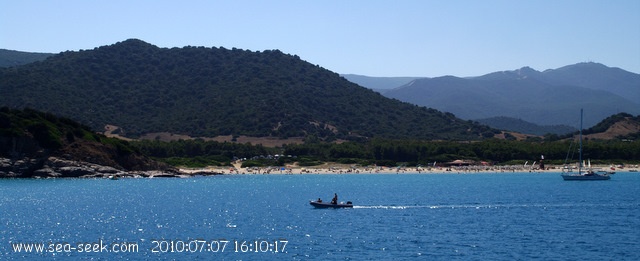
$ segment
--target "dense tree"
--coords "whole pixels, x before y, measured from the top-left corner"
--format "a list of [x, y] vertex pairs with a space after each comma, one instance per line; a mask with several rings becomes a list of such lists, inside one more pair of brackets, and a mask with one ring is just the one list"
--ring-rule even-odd
[[[133, 145], [148, 155], [161, 158], [189, 158], [198, 157], [212, 159], [209, 164], [216, 165], [222, 165], [227, 164], [235, 158], [247, 158], [264, 157], [268, 155], [293, 155], [301, 162], [331, 162], [354, 163], [368, 165], [373, 164], [394, 166], [400, 163], [412, 165], [429, 165], [435, 162], [447, 162], [460, 159], [498, 163], [505, 163], [531, 161], [538, 161], [543, 154], [548, 163], [562, 164], [568, 156], [577, 155], [577, 146], [570, 141], [538, 142], [513, 141], [493, 139], [477, 142], [423, 141], [409, 140], [374, 139], [366, 142], [326, 143], [322, 142], [312, 142], [296, 145], [286, 145], [281, 148], [268, 148], [261, 146], [253, 146], [248, 144], [224, 143], [198, 140], [166, 142], [150, 141], [133, 142]], [[640, 158], [640, 143], [636, 142], [610, 141], [600, 141], [592, 140], [584, 143], [584, 156], [596, 162], [625, 162]], [[292, 161], [277, 161], [273, 158], [267, 165], [282, 165]], [[257, 160], [251, 164], [258, 164]]]
[[385, 98], [378, 93], [351, 83], [337, 74], [277, 50], [256, 52], [234, 49], [195, 47], [173, 48], [159, 48], [139, 40], [130, 39], [126, 41], [85, 51], [60, 53], [41, 62], [10, 68], [0, 69], [0, 105], [15, 108], [31, 107], [74, 119], [100, 131], [107, 123], [122, 127], [122, 135], [132, 137], [155, 132], [167, 132], [198, 137], [212, 137], [222, 135], [270, 136], [283, 138], [313, 135], [323, 140], [347, 139], [352, 140], [376, 137], [400, 139], [408, 138], [421, 139], [478, 140], [492, 135], [493, 130], [485, 126], [457, 119], [454, 115]]
[[[163, 169], [168, 166], [150, 160], [139, 153], [129, 142], [114, 138], [110, 138], [92, 131], [87, 127], [67, 118], [61, 118], [49, 113], [40, 112], [32, 109], [16, 110], [3, 107], [0, 110], [0, 157], [28, 159], [39, 164], [51, 156], [72, 160], [82, 161], [129, 170]], [[32, 174], [33, 169], [21, 171], [20, 176], [27, 177]]]
[[[302, 165], [312, 165], [324, 162], [336, 162], [367, 165], [373, 164], [394, 166], [398, 164], [419, 165], [428, 165], [434, 162], [446, 162], [458, 159], [507, 163], [539, 160], [542, 154], [548, 162], [559, 164], [572, 155], [577, 155], [577, 146], [574, 139], [549, 142], [544, 140], [530, 141], [515, 141], [494, 139], [472, 142], [402, 140], [375, 138], [370, 140], [336, 143], [327, 143], [311, 135], [304, 144], [292, 144], [281, 147], [269, 148], [261, 145], [241, 144], [234, 142], [218, 142], [199, 139], [166, 142], [146, 140], [128, 142], [110, 138], [94, 133], [87, 127], [69, 119], [29, 109], [21, 110], [13, 110], [5, 107], [0, 109], [0, 154], [5, 157], [23, 153], [37, 154], [40, 148], [50, 151], [57, 151], [64, 147], [68, 150], [75, 147], [78, 141], [87, 141], [100, 143], [112, 149], [118, 157], [138, 153], [157, 158], [174, 165], [200, 166], [213, 165], [229, 165], [236, 159], [255, 159], [252, 164], [279, 165], [288, 164], [295, 161]], [[595, 163], [631, 162], [640, 158], [640, 142], [623, 140], [606, 140], [584, 139], [584, 157]], [[36, 142], [35, 147], [25, 140], [31, 137]], [[287, 156], [273, 157], [278, 154]], [[67, 153], [62, 150], [61, 154]]]

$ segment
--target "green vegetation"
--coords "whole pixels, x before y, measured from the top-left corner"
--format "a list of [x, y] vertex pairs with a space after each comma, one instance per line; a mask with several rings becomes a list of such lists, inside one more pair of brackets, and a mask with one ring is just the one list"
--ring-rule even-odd
[[[377, 93], [349, 82], [337, 74], [277, 50], [255, 52], [236, 49], [193, 47], [165, 49], [137, 40], [127, 41], [86, 51], [60, 53], [39, 62], [0, 69], [0, 106], [8, 106], [0, 109], [0, 155], [12, 156], [52, 151], [62, 155], [74, 153], [79, 160], [90, 158], [111, 164], [111, 158], [120, 158], [119, 164], [133, 166], [126, 156], [140, 153], [174, 165], [198, 167], [209, 165], [227, 166], [237, 159], [245, 159], [246, 166], [282, 166], [295, 162], [302, 166], [312, 166], [328, 162], [365, 165], [424, 165], [461, 159], [502, 163], [518, 160], [537, 160], [542, 153], [548, 160], [565, 160], [569, 146], [568, 137], [553, 134], [518, 142], [513, 135], [504, 140], [492, 139], [498, 131], [472, 121], [463, 121], [451, 114], [386, 98]], [[120, 136], [135, 137], [148, 133], [163, 132], [200, 137], [213, 137], [221, 135], [288, 138], [304, 136], [305, 144], [273, 148], [228, 142], [214, 142], [201, 139], [169, 142], [149, 141], [126, 142], [97, 134], [89, 129], [102, 130], [107, 123], [119, 126]], [[589, 140], [585, 142], [584, 157], [611, 162], [640, 159], [640, 142], [625, 142], [621, 139], [638, 139], [637, 132], [613, 141]], [[601, 132], [619, 120], [626, 119], [638, 122], [638, 117], [620, 113], [609, 118], [584, 133]], [[8, 108], [36, 108], [20, 110]]]
[[[511, 164], [539, 160], [543, 154], [548, 163], [561, 164], [567, 156], [571, 141], [557, 141], [553, 142], [537, 141], [515, 141], [492, 139], [476, 142], [427, 141], [407, 140], [375, 139], [367, 142], [323, 143], [310, 143], [299, 145], [286, 145], [280, 148], [267, 148], [260, 146], [197, 140], [172, 142], [145, 141], [131, 143], [142, 151], [153, 157], [174, 159], [179, 158], [207, 157], [218, 156], [218, 160], [213, 160], [210, 165], [228, 165], [231, 160], [245, 158], [250, 159], [244, 163], [242, 167], [259, 166], [281, 166], [296, 161], [302, 166], [312, 166], [328, 162], [364, 165], [395, 166], [402, 163], [409, 166], [434, 164], [433, 162], [448, 162], [458, 159], [485, 161], [498, 164]], [[592, 159], [594, 163], [621, 163], [640, 158], [640, 142], [634, 142], [589, 140], [584, 142], [584, 157]], [[264, 159], [265, 155], [287, 155], [286, 157]], [[295, 160], [288, 156], [296, 156]], [[186, 164], [168, 162], [172, 164]]]
[[[283, 166], [296, 162], [301, 166], [313, 166], [329, 162], [358, 165], [398, 166], [430, 165], [434, 162], [447, 162], [459, 159], [490, 162], [500, 164], [522, 164], [522, 162], [538, 160], [542, 154], [548, 163], [561, 164], [566, 157], [572, 141], [568, 139], [553, 141], [542, 139], [532, 139], [528, 141], [521, 141], [490, 139], [467, 142], [443, 141], [405, 140], [375, 138], [367, 140], [338, 143], [329, 143], [310, 138], [306, 143], [298, 145], [286, 145], [275, 148], [231, 142], [206, 141], [201, 139], [166, 142], [145, 140], [129, 142], [94, 133], [88, 127], [68, 119], [30, 109], [14, 110], [5, 107], [0, 109], [0, 156], [9, 157], [19, 154], [36, 154], [43, 149], [61, 154], [74, 152], [79, 159], [91, 154], [96, 147], [90, 146], [88, 150], [78, 152], [73, 149], [81, 147], [81, 143], [100, 143], [114, 153], [112, 157], [119, 157], [139, 153], [158, 159], [174, 166], [200, 167], [211, 166], [230, 166], [235, 160], [243, 159], [243, 167], [262, 166]], [[640, 158], [640, 142], [617, 140], [584, 140], [584, 158], [592, 159], [592, 163], [629, 163]], [[639, 120], [626, 115], [611, 117], [620, 120]], [[610, 126], [617, 121], [607, 121]]]
[[255, 156], [276, 154], [276, 150], [272, 148], [266, 148], [262, 146], [253, 146], [249, 144], [241, 144], [225, 142], [223, 143], [210, 141], [206, 142], [198, 139], [196, 140], [183, 140], [168, 142], [143, 140], [130, 143], [143, 154], [164, 162], [174, 166], [199, 167], [212, 166], [230, 166], [233, 160], [239, 158], [250, 158]]
[[131, 40], [80, 52], [62, 52], [43, 61], [0, 70], [0, 105], [15, 108], [29, 107], [74, 119], [96, 130], [102, 130], [107, 123], [122, 127], [121, 135], [134, 138], [146, 133], [163, 132], [188, 135], [194, 137], [212, 137], [223, 135], [288, 138], [313, 136], [322, 141], [349, 140], [365, 140], [371, 138], [443, 140], [480, 140], [496, 133], [494, 129], [469, 121], [463, 121], [450, 114], [386, 98], [375, 92], [352, 83], [332, 72], [302, 60], [298, 56], [285, 54], [277, 50], [254, 52], [237, 49], [190, 47], [166, 49], [157, 47], [139, 40]]
[[[60, 149], [65, 141], [73, 141], [77, 138], [81, 138], [85, 135], [90, 133], [88, 127], [79, 124], [71, 120], [64, 118], [59, 118], [53, 114], [45, 113], [30, 109], [20, 110], [13, 110], [3, 106], [0, 110], [0, 136], [6, 138], [13, 138], [30, 137], [34, 139], [41, 148], [52, 150]], [[2, 147], [4, 148], [0, 153], [7, 154], [12, 146]]]
[[3, 106], [0, 110], [0, 156], [25, 155], [35, 155], [39, 153], [41, 149], [55, 153], [64, 153], [65, 146], [79, 141], [83, 141], [99, 143], [114, 149], [118, 155], [128, 155], [133, 153], [137, 153], [137, 149], [129, 144], [129, 142], [118, 139], [106, 137], [92, 132], [89, 127], [85, 126], [67, 118], [58, 117], [50, 113], [45, 113], [31, 109], [17, 110], [10, 109]]
[[230, 166], [229, 160], [223, 156], [219, 156], [213, 155], [215, 156], [206, 156], [184, 157], [155, 158], [158, 160], [166, 163], [173, 166], [179, 166], [191, 168], [202, 168], [210, 166]]
[[619, 113], [614, 115], [613, 115], [603, 120], [599, 123], [592, 127], [583, 131], [584, 136], [585, 135], [604, 132], [607, 130], [616, 123], [620, 121], [624, 120], [627, 118], [631, 120], [632, 121], [640, 122], [640, 115], [635, 117], [633, 115], [626, 113]]

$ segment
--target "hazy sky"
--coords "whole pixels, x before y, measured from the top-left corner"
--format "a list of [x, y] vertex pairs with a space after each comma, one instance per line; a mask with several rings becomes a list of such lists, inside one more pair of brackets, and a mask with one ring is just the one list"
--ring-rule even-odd
[[640, 0], [542, 0], [518, 1], [468, 0], [362, 1], [348, 0], [234, 1], [88, 0], [0, 0], [0, 48], [33, 52], [59, 52], [69, 50], [91, 49], [132, 38], [137, 38], [160, 47], [204, 46], [247, 49], [252, 51], [278, 49], [338, 73], [349, 73], [373, 76], [413, 76], [430, 77], [447, 75], [464, 76], [476, 76], [496, 71], [511, 70], [526, 66], [542, 71], [580, 62], [594, 61], [640, 74]]

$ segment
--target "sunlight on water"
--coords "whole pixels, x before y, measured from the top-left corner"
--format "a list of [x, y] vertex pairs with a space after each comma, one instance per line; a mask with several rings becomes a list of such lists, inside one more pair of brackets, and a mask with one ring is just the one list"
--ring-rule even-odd
[[[48, 180], [0, 180], [0, 259], [47, 260], [60, 257], [80, 259], [235, 259], [257, 260], [358, 259], [388, 260], [397, 259], [478, 259], [482, 260], [509, 259], [640, 260], [640, 251], [630, 251], [640, 239], [640, 175], [616, 175], [616, 179], [605, 182], [565, 182], [557, 175], [533, 174], [451, 175], [259, 175], [204, 177], [185, 179], [121, 179], [116, 181], [72, 179]], [[24, 242], [93, 242], [99, 240], [114, 242], [131, 241], [140, 244], [139, 253], [14, 253], [9, 243]], [[152, 253], [153, 241], [173, 240], [174, 245], [195, 240], [207, 242], [230, 242], [224, 253], [207, 251], [186, 254], [182, 252]], [[332, 198], [336, 192], [342, 201], [353, 201], [353, 209], [317, 209], [309, 205], [309, 200]], [[238, 246], [262, 243], [265, 251], [235, 252], [236, 241]], [[287, 243], [285, 251], [274, 253], [265, 248], [275, 240]], [[584, 251], [595, 244], [606, 244], [607, 251]]]
[[640, 204], [634, 203], [624, 203], [620, 204], [501, 204], [481, 205], [477, 204], [459, 205], [417, 205], [397, 206], [393, 205], [385, 206], [381, 205], [369, 206], [364, 206], [354, 205], [353, 208], [356, 209], [415, 209], [425, 208], [432, 209], [463, 209], [470, 208], [475, 209], [520, 208], [561, 208], [584, 207], [636, 207], [640, 206]]

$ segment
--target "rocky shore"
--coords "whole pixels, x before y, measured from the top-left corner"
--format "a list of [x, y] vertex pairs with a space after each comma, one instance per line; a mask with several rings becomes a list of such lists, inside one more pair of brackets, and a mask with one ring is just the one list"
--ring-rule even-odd
[[215, 172], [199, 173], [184, 173], [175, 169], [159, 170], [137, 171], [128, 171], [107, 166], [81, 161], [69, 160], [56, 157], [49, 157], [45, 159], [24, 158], [18, 159], [0, 158], [0, 178], [117, 178], [130, 177], [134, 178], [173, 177], [187, 177], [197, 175], [213, 175], [220, 174]]

